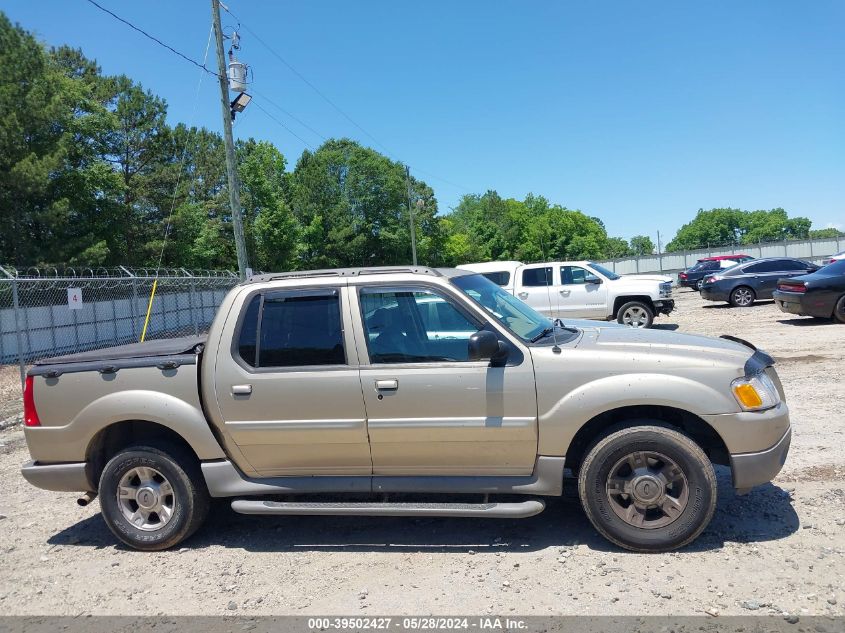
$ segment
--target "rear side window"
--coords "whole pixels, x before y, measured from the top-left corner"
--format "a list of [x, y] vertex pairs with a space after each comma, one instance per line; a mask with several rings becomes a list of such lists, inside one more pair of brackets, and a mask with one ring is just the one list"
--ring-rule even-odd
[[257, 339], [258, 320], [261, 301], [261, 295], [256, 295], [251, 300], [244, 316], [241, 326], [238, 345], [238, 352], [241, 358], [249, 365], [255, 367], [256, 363]]
[[493, 271], [491, 272], [482, 273], [482, 275], [494, 283], [500, 286], [507, 286], [510, 281], [510, 272], [506, 271]]
[[536, 268], [526, 269], [522, 271], [522, 285], [527, 287], [538, 286], [545, 286], [552, 285], [552, 267], [547, 267], [545, 268]]
[[238, 348], [241, 358], [250, 366], [263, 368], [304, 366], [337, 365], [346, 363], [345, 352], [343, 344], [339, 294], [335, 289], [319, 290], [273, 292], [253, 298], [244, 317], [239, 337]]

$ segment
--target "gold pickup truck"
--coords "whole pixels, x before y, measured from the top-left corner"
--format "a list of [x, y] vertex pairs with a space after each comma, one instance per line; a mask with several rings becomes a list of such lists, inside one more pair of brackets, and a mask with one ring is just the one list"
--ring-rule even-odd
[[664, 551], [688, 544], [709, 524], [717, 501], [714, 463], [730, 466], [734, 487], [743, 492], [772, 478], [781, 469], [790, 444], [790, 423], [781, 385], [769, 356], [742, 340], [613, 327], [575, 327], [543, 316], [480, 274], [455, 269], [371, 268], [260, 275], [234, 288], [224, 300], [206, 337], [148, 342], [48, 359], [29, 370], [24, 395], [26, 436], [32, 460], [22, 468], [23, 476], [36, 487], [84, 493], [78, 500], [84, 505], [98, 494], [103, 517], [117, 539], [140, 550], [159, 550], [174, 546], [201, 527], [212, 497], [228, 497], [235, 512], [258, 515], [431, 515], [461, 517], [528, 517], [543, 511], [546, 497], [562, 496], [565, 476], [576, 478], [583, 509], [598, 531], [617, 545], [637, 551]]

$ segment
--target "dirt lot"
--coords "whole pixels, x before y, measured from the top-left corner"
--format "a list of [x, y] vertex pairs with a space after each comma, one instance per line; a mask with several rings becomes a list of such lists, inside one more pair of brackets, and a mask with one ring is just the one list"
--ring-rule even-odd
[[635, 555], [615, 549], [595, 534], [575, 501], [552, 500], [546, 512], [527, 520], [324, 518], [250, 518], [233, 514], [224, 503], [217, 504], [206, 527], [180, 550], [146, 555], [118, 547], [99, 516], [97, 503], [79, 509], [72, 495], [40, 491], [25, 484], [17, 469], [28, 458], [20, 426], [0, 432], [0, 480], [7, 482], [0, 503], [0, 612], [8, 614], [457, 614], [717, 614], [845, 614], [845, 380], [845, 326], [783, 316], [771, 302], [743, 310], [705, 304], [689, 290], [679, 290], [677, 313], [658, 320], [659, 326], [714, 335], [727, 333], [746, 338], [775, 355], [793, 414], [793, 447], [783, 473], [774, 482], [740, 498], [733, 495], [727, 471], [720, 472], [719, 508], [709, 529], [684, 551], [666, 555]]

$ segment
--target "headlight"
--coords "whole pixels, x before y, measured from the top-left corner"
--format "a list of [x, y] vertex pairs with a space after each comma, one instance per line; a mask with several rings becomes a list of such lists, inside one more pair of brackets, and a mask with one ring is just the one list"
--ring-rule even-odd
[[745, 411], [755, 411], [771, 408], [780, 403], [780, 395], [773, 381], [764, 371], [749, 378], [745, 377], [736, 379], [731, 383], [731, 389], [737, 401]]

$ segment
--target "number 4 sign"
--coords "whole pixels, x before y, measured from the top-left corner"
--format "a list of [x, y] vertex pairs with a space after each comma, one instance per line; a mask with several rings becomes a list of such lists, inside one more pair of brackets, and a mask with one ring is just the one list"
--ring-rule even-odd
[[82, 309], [82, 295], [81, 288], [67, 288], [67, 297], [68, 305], [69, 309], [75, 310]]

